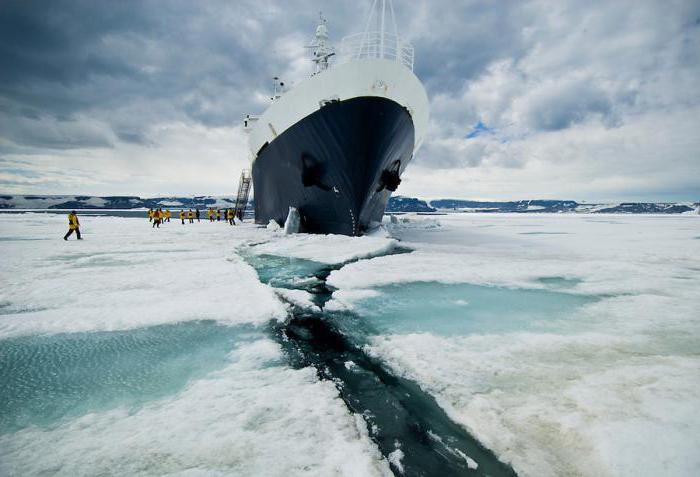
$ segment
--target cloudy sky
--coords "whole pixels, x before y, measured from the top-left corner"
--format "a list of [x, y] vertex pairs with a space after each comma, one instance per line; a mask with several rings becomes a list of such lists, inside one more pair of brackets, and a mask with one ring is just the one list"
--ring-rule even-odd
[[[405, 176], [398, 193], [426, 198], [451, 197], [483, 199], [556, 198], [595, 201], [618, 200], [700, 200], [700, 1], [608, 0], [500, 1], [394, 0], [399, 31], [416, 46], [416, 73], [425, 85], [432, 105], [429, 136]], [[260, 113], [267, 107], [272, 76], [279, 75], [292, 85], [308, 76], [311, 66], [303, 46], [311, 40], [319, 9], [327, 17], [332, 40], [361, 30], [370, 0], [239, 0], [217, 1], [0, 0], [0, 193], [127, 195], [229, 194], [236, 190], [239, 173], [250, 161], [240, 120], [247, 113]]]

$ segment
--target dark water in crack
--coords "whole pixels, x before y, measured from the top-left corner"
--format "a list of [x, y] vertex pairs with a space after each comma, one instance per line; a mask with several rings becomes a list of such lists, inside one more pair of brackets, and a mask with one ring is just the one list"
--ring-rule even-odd
[[[301, 289], [312, 293], [314, 302], [320, 307], [321, 312], [293, 307], [285, 324], [274, 324], [270, 331], [286, 352], [291, 365], [298, 368], [313, 366], [320, 378], [334, 382], [348, 408], [364, 418], [370, 436], [385, 457], [400, 449], [403, 454], [399, 467], [391, 462], [392, 471], [397, 475], [420, 476], [515, 476], [515, 472], [484, 447], [462, 427], [450, 420], [431, 395], [425, 392], [414, 382], [392, 374], [381, 362], [363, 351], [365, 340], [374, 332], [361, 317], [348, 312], [328, 312], [321, 310], [333, 293], [325, 282], [331, 271], [345, 265], [331, 266], [306, 260], [266, 255], [255, 255], [242, 248], [241, 254], [258, 272], [261, 281], [277, 287]], [[398, 248], [391, 253], [408, 253], [410, 249]]]

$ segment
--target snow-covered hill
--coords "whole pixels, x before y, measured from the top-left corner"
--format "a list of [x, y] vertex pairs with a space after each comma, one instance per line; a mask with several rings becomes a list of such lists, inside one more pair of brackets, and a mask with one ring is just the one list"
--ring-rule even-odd
[[[454, 199], [441, 199], [428, 202], [417, 198], [398, 196], [390, 197], [386, 211], [390, 213], [413, 212], [478, 212], [511, 213], [533, 212], [542, 213], [598, 213], [655, 214], [700, 213], [700, 203], [610, 203], [606, 204], [588, 203], [580, 203], [569, 200], [477, 201]], [[230, 196], [159, 197], [151, 198], [143, 198], [135, 196], [121, 196], [41, 195], [0, 195], [0, 209], [132, 209], [155, 208], [185, 208], [232, 207], [235, 203], [235, 197]]]
[[425, 201], [415, 198], [400, 196], [391, 197], [387, 205], [386, 212], [436, 212], [435, 208], [429, 206]]
[[235, 203], [235, 197], [226, 196], [165, 197], [143, 198], [135, 196], [113, 196], [97, 197], [93, 196], [21, 195], [0, 195], [0, 209], [121, 209], [160, 208], [185, 208], [232, 207]]
[[580, 203], [569, 200], [527, 200], [502, 202], [492, 201], [474, 201], [454, 199], [431, 200], [430, 205], [435, 208], [442, 211], [481, 212], [499, 212], [516, 213], [527, 212], [550, 213], [603, 213], [652, 214], [699, 213], [700, 203], [609, 203], [605, 204], [597, 203]]

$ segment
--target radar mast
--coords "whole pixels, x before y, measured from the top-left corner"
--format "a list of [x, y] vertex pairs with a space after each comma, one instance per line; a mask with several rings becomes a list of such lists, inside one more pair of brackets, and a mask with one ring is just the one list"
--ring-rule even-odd
[[314, 64], [314, 70], [313, 74], [316, 74], [327, 69], [329, 66], [329, 59], [335, 55], [335, 50], [329, 41], [328, 30], [326, 25], [327, 21], [323, 16], [322, 12], [320, 12], [318, 25], [317, 25], [314, 39], [311, 44], [306, 47], [312, 49], [313, 56], [312, 60]]

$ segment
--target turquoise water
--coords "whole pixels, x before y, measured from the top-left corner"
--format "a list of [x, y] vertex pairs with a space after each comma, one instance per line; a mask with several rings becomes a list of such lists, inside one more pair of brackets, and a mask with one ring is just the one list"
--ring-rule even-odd
[[321, 271], [327, 269], [328, 265], [322, 263], [304, 259], [263, 254], [259, 255], [251, 254], [242, 249], [241, 255], [256, 271], [261, 282], [269, 284], [276, 287], [289, 288], [303, 288], [310, 283], [317, 282], [316, 277]]
[[[367, 315], [346, 312], [338, 313], [294, 307], [290, 310], [290, 320], [273, 327], [274, 336], [285, 351], [291, 365], [298, 368], [313, 366], [321, 379], [333, 381], [341, 397], [351, 411], [361, 414], [367, 425], [367, 431], [386, 458], [400, 446], [404, 453], [401, 470], [393, 464], [392, 470], [397, 474], [416, 475], [469, 475], [512, 476], [516, 474], [460, 426], [452, 422], [431, 396], [414, 383], [391, 374], [376, 360], [365, 354], [363, 346], [369, 332]], [[312, 293], [317, 304], [321, 307], [331, 295], [325, 282], [331, 267], [311, 261], [285, 258], [270, 255], [246, 256], [247, 262], [256, 269], [261, 281], [281, 286], [306, 290]], [[470, 470], [463, 457], [466, 453], [479, 461], [479, 471]], [[316, 283], [309, 285], [309, 279], [314, 279]], [[402, 313], [399, 305], [395, 311]]]
[[[496, 333], [560, 327], [577, 314], [580, 307], [599, 299], [591, 296], [578, 295], [549, 290], [492, 287], [469, 284], [445, 284], [433, 282], [416, 282], [390, 285], [376, 288], [380, 295], [362, 300], [356, 306], [356, 313], [365, 320], [374, 333], [385, 334], [402, 334], [427, 332], [445, 336]], [[567, 288], [576, 284], [561, 277], [546, 277], [540, 280], [558, 288]]]
[[[527, 289], [484, 286], [465, 283], [461, 284], [446, 284], [435, 282], [412, 282], [388, 285], [375, 288], [381, 295], [364, 299], [358, 302], [353, 313], [329, 313], [336, 324], [347, 335], [362, 341], [365, 334], [401, 334], [426, 332], [446, 336], [536, 330], [561, 331], [563, 326], [571, 329], [572, 322], [578, 322], [578, 327], [586, 324], [572, 318], [577, 317], [581, 307], [601, 299], [596, 296], [566, 293], [581, 283], [581, 279], [558, 276], [545, 276], [536, 280], [547, 289]], [[329, 269], [328, 265], [308, 260], [270, 255], [244, 254], [246, 261], [255, 268], [261, 281], [279, 287], [305, 289], [315, 294], [314, 282], [322, 283]]]
[[57, 335], [21, 337], [0, 341], [0, 433], [12, 432], [30, 425], [46, 426], [66, 417], [75, 417], [86, 413], [120, 406], [137, 407], [147, 402], [176, 393], [184, 388], [189, 381], [222, 367], [228, 362], [227, 356], [236, 345], [260, 336], [259, 332], [250, 327], [235, 327], [223, 326], [210, 321], [200, 321], [158, 326], [124, 331], [61, 334]]

